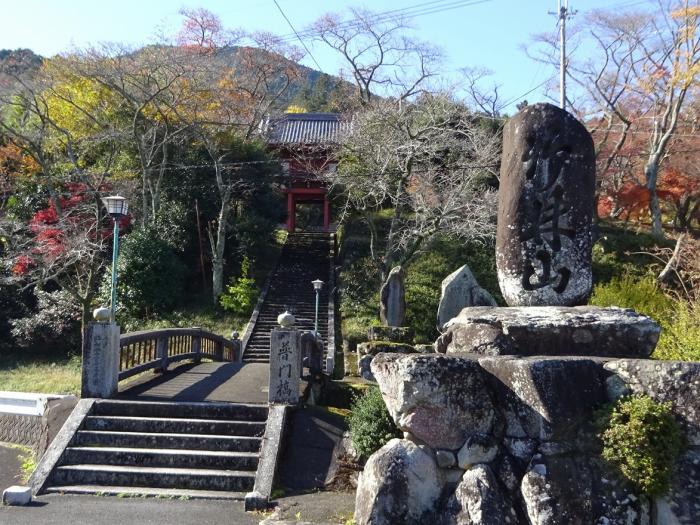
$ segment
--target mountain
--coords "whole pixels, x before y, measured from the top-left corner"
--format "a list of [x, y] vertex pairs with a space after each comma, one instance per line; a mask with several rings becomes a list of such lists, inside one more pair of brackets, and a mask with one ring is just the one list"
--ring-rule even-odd
[[0, 49], [0, 71], [5, 71], [12, 74], [21, 74], [30, 71], [36, 70], [41, 66], [43, 59], [41, 56], [28, 49], [18, 49], [14, 50], [4, 49]]

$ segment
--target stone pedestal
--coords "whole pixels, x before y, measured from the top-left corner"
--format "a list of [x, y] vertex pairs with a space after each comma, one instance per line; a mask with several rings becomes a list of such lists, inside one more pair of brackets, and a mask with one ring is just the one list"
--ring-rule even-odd
[[291, 329], [272, 329], [271, 334], [270, 365], [270, 374], [268, 400], [270, 403], [287, 404], [296, 404], [299, 400], [300, 379], [301, 373], [301, 332]]
[[81, 391], [81, 397], [112, 398], [117, 392], [119, 365], [119, 349], [120, 327], [114, 323], [90, 323], [87, 327], [83, 344], [83, 353]]
[[651, 319], [632, 310], [613, 307], [606, 308], [593, 306], [567, 307], [546, 306], [542, 307], [467, 307], [445, 325], [445, 331], [435, 344], [438, 352], [457, 353], [464, 352], [485, 355], [517, 355], [584, 356], [645, 358], [649, 356], [655, 348], [660, 332], [660, 326]]

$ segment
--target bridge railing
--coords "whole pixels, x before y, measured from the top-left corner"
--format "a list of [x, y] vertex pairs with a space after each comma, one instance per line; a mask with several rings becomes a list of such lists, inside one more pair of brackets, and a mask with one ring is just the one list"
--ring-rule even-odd
[[225, 361], [240, 362], [242, 358], [241, 343], [238, 339], [230, 340], [199, 328], [168, 328], [128, 333], [120, 336], [119, 363], [118, 381], [122, 380], [150, 369], [165, 371], [170, 363], [190, 359], [198, 361], [202, 358], [209, 358], [216, 361]]

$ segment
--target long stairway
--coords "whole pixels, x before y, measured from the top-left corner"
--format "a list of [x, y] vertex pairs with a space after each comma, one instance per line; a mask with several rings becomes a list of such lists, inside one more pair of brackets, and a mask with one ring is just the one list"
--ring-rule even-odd
[[208, 497], [241, 499], [253, 488], [268, 411], [265, 405], [222, 403], [168, 403], [100, 400], [95, 403], [48, 479], [45, 492]]
[[301, 330], [310, 331], [314, 330], [315, 302], [315, 293], [311, 281], [321, 279], [324, 283], [319, 300], [319, 333], [326, 349], [328, 330], [328, 279], [332, 254], [330, 234], [325, 233], [296, 233], [290, 234], [282, 250], [278, 266], [272, 277], [270, 287], [243, 355], [243, 362], [269, 362], [270, 331], [277, 326], [276, 320], [278, 315], [288, 309], [296, 318], [296, 327]]

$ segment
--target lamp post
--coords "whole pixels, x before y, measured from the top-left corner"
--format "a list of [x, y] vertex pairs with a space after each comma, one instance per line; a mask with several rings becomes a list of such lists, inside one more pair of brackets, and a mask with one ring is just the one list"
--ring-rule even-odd
[[119, 246], [119, 220], [128, 213], [128, 201], [123, 197], [116, 195], [103, 198], [103, 202], [107, 210], [108, 214], [112, 217], [114, 225], [113, 232], [113, 245], [112, 264], [111, 287], [111, 319], [114, 323], [116, 314], [116, 297], [117, 275], [117, 262]]
[[319, 300], [320, 291], [324, 283], [324, 282], [319, 279], [317, 279], [311, 282], [316, 293], [315, 306], [315, 313], [314, 332], [317, 337], [318, 335], [318, 322]]

